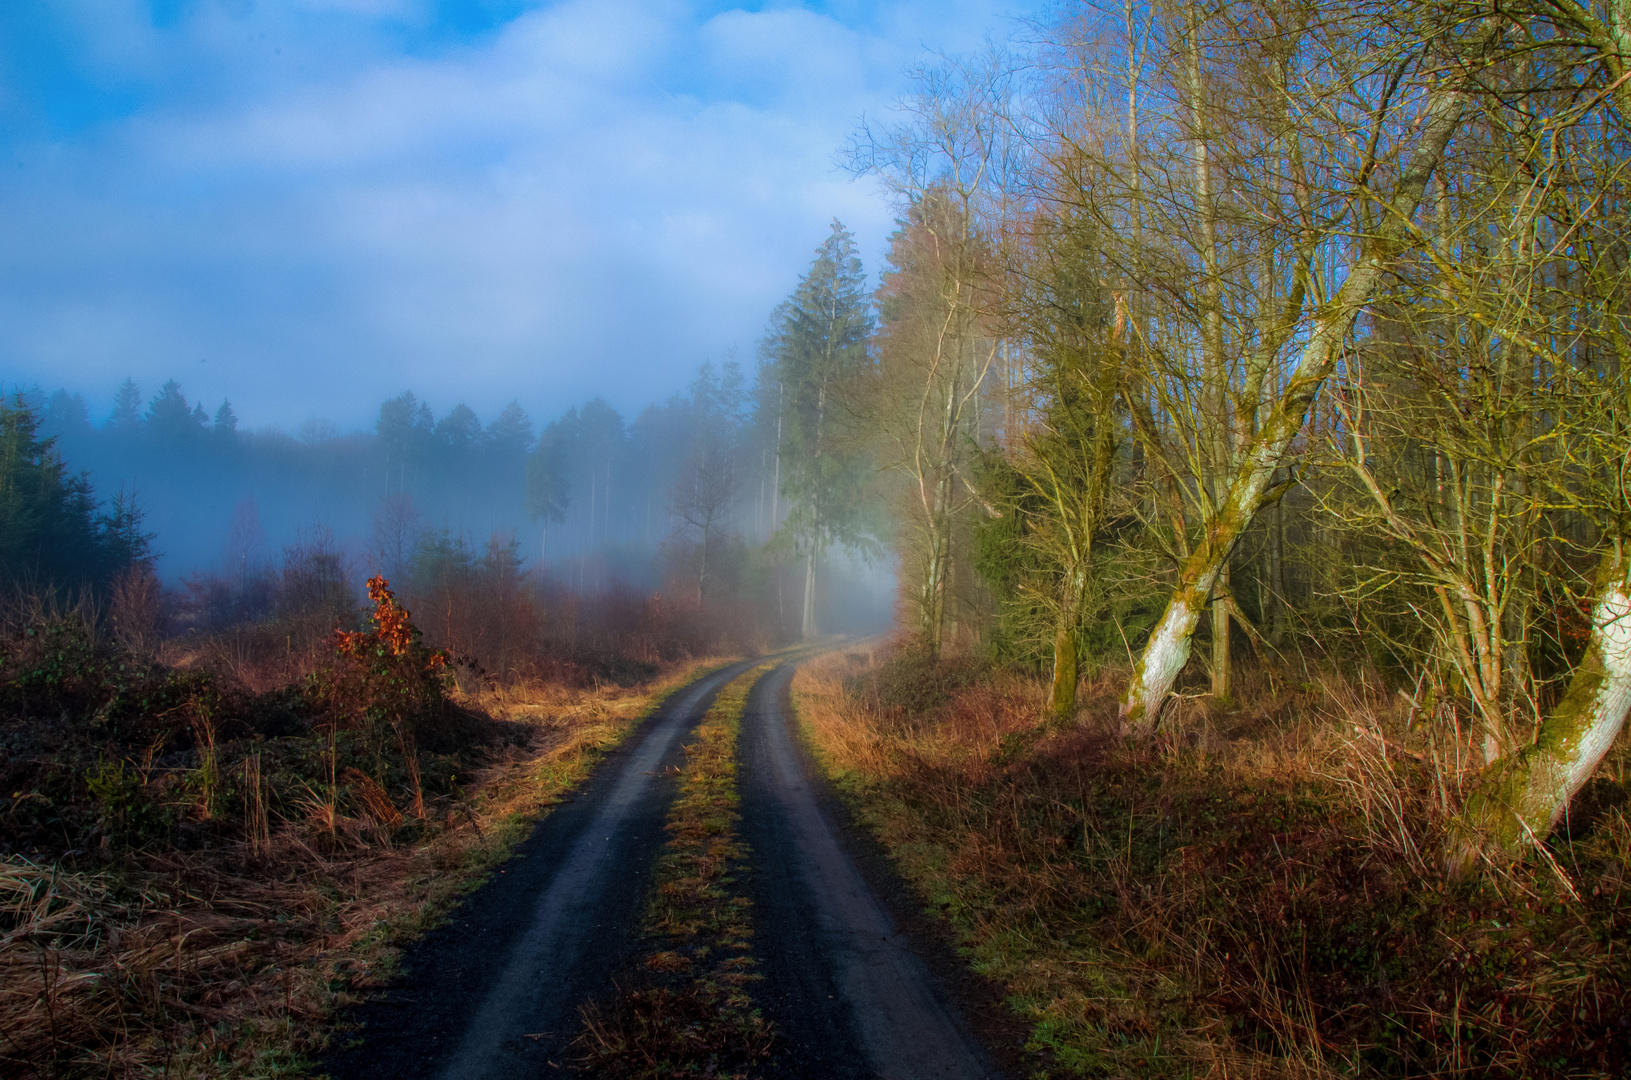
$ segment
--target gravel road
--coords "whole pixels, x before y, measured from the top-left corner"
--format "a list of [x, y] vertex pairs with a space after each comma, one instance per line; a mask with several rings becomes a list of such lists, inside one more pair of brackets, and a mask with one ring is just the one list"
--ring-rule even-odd
[[[750, 659], [704, 677], [672, 695], [563, 805], [547, 815], [487, 884], [467, 898], [446, 924], [406, 950], [403, 976], [346, 1018], [361, 1025], [360, 1033], [341, 1032], [323, 1068], [337, 1080], [493, 1080], [579, 1075], [568, 1067], [568, 1044], [579, 1028], [579, 1005], [612, 994], [614, 978], [640, 965], [640, 929], [650, 872], [665, 838], [662, 824], [675, 791], [668, 767], [682, 764], [682, 745], [725, 684], [760, 661]], [[1000, 1074], [945, 988], [861, 871], [837, 822], [829, 791], [791, 729], [786, 704], [796, 656], [757, 680], [747, 702], [739, 748], [742, 837], [750, 848], [745, 883], [754, 906], [754, 950], [764, 977], [749, 990], [779, 1032], [769, 1076], [831, 1080], [984, 1080]]]

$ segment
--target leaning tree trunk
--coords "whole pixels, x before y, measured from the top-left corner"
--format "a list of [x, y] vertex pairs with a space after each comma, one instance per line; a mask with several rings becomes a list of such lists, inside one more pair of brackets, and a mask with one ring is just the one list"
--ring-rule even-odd
[[1576, 669], [1563, 699], [1546, 717], [1533, 744], [1492, 764], [1459, 814], [1445, 861], [1451, 877], [1464, 876], [1482, 852], [1508, 857], [1529, 844], [1541, 842], [1564, 815], [1573, 796], [1590, 779], [1620, 731], [1631, 706], [1631, 556], [1623, 540], [1616, 540], [1601, 562], [1596, 579], [1591, 631], [1586, 654]]
[[1241, 453], [1226, 496], [1202, 538], [1184, 562], [1167, 608], [1148, 640], [1121, 703], [1122, 720], [1140, 732], [1152, 729], [1161, 708], [1189, 657], [1193, 632], [1234, 546], [1270, 495], [1270, 482], [1334, 366], [1339, 350], [1394, 254], [1404, 242], [1427, 185], [1462, 117], [1466, 93], [1458, 87], [1434, 90], [1428, 104], [1420, 143], [1402, 172], [1373, 241], [1332, 298], [1314, 316], [1307, 341], [1291, 375], [1265, 422]]

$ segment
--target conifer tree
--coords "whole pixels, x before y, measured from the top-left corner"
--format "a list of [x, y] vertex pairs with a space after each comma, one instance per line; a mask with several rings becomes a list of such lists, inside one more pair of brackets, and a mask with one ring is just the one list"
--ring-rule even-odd
[[141, 392], [133, 380], [128, 377], [115, 394], [114, 407], [107, 426], [118, 433], [129, 433], [135, 431], [140, 425]]
[[874, 322], [865, 289], [865, 278], [851, 233], [835, 219], [829, 236], [819, 248], [809, 270], [791, 296], [775, 311], [764, 351], [778, 381], [785, 388], [781, 488], [791, 507], [780, 534], [806, 562], [801, 629], [806, 637], [816, 632], [814, 608], [816, 569], [831, 546], [841, 544], [865, 550], [874, 543], [869, 507], [863, 498], [865, 482], [871, 470], [855, 444], [852, 419], [839, 405], [839, 388], [865, 374], [873, 365], [867, 349]]
[[41, 438], [37, 413], [19, 396], [10, 405], [0, 403], [0, 577], [11, 583], [22, 582], [64, 585], [105, 585], [125, 567], [149, 558], [151, 537], [141, 530], [142, 515], [133, 498], [121, 492], [108, 512], [99, 512], [87, 477], [71, 473], [57, 452], [54, 438]]

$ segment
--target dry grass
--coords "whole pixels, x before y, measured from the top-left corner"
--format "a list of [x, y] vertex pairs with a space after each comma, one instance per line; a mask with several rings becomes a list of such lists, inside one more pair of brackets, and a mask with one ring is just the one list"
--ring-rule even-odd
[[734, 888], [734, 871], [746, 855], [737, 833], [739, 796], [736, 784], [736, 748], [747, 694], [769, 665], [741, 675], [722, 691], [686, 749], [686, 761], [666, 824], [669, 840], [654, 870], [655, 888], [646, 913], [645, 932], [650, 950], [642, 971], [628, 973], [625, 987], [604, 1007], [596, 1002], [583, 1007], [583, 1028], [575, 1043], [583, 1066], [594, 1075], [645, 1080], [678, 1076], [745, 1077], [768, 1056], [775, 1038], [771, 1025], [758, 1014], [745, 988], [756, 978], [748, 900]]
[[1547, 852], [1465, 888], [1450, 887], [1436, 869], [1445, 820], [1477, 755], [1451, 722], [1413, 723], [1405, 703], [1374, 685], [1327, 676], [1312, 685], [1255, 672], [1231, 709], [1200, 698], [1176, 701], [1160, 739], [1138, 746], [1122, 737], [1115, 715], [1116, 672], [1087, 689], [1083, 718], [1066, 728], [1046, 723], [1046, 686], [1026, 677], [994, 671], [925, 709], [890, 704], [891, 660], [852, 652], [807, 666], [794, 684], [801, 723], [818, 756], [932, 907], [950, 919], [980, 970], [1006, 987], [1014, 1008], [1032, 1024], [1028, 1052], [1039, 1076], [1623, 1076], [1631, 1037], [1631, 970], [1613, 943], [1631, 929], [1631, 906], [1621, 893], [1631, 829], [1609, 786], [1600, 811]]
[[[303, 1075], [308, 1054], [320, 1047], [335, 1011], [392, 974], [400, 945], [432, 925], [499, 860], [560, 795], [584, 776], [662, 697], [717, 661], [699, 661], [675, 668], [648, 686], [570, 690], [547, 685], [519, 685], [483, 691], [463, 702], [513, 726], [512, 735], [450, 796], [427, 800], [426, 821], [405, 821], [388, 793], [374, 784], [355, 818], [332, 798], [313, 794], [300, 813], [256, 819], [251, 809], [242, 839], [202, 851], [146, 851], [111, 860], [101, 873], [72, 872], [15, 856], [0, 861], [0, 1069], [17, 1077], [232, 1077]], [[258, 781], [259, 754], [236, 767]]]

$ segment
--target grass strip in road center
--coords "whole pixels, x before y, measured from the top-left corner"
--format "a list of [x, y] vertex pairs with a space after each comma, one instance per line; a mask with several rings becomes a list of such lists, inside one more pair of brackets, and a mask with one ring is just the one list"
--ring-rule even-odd
[[650, 950], [641, 969], [628, 974], [611, 1004], [590, 1003], [583, 1008], [583, 1028], [575, 1042], [582, 1064], [599, 1077], [651, 1078], [694, 1075], [741, 1077], [768, 1056], [773, 1039], [772, 1027], [755, 1009], [746, 987], [756, 979], [749, 900], [739, 892], [734, 874], [748, 854], [738, 835], [737, 746], [743, 712], [751, 686], [773, 665], [766, 664], [727, 685], [696, 730], [678, 778], [680, 789], [666, 819], [669, 839], [655, 866], [655, 887], [646, 912], [644, 931]]

